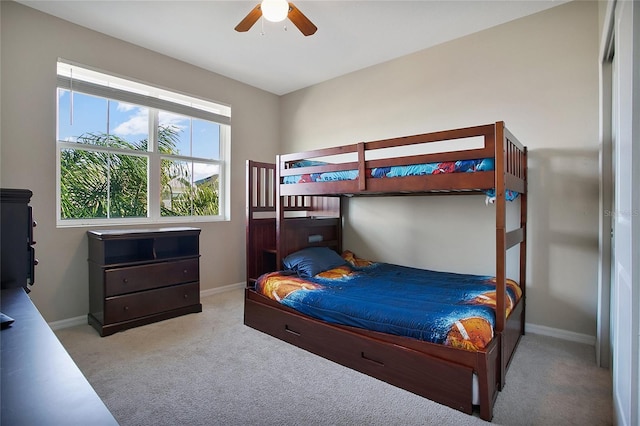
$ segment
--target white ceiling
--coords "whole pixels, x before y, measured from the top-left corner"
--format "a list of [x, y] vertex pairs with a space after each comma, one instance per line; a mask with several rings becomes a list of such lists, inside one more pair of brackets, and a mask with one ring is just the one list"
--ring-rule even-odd
[[298, 0], [294, 3], [319, 29], [314, 35], [305, 38], [289, 20], [278, 24], [260, 20], [246, 33], [235, 32], [234, 27], [260, 1], [189, 1], [151, 0], [143, 1], [105, 0], [45, 1], [18, 0], [23, 4], [74, 23], [166, 55], [279, 95], [285, 94], [351, 72], [414, 52], [562, 4], [567, 0], [484, 0], [364, 1]]

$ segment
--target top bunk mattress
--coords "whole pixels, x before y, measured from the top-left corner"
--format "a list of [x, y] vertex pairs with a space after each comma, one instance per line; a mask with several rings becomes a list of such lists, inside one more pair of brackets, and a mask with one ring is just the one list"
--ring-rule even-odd
[[[490, 172], [495, 170], [495, 162], [493, 158], [424, 163], [398, 166], [389, 166], [366, 169], [366, 178], [380, 179], [450, 174], [458, 173]], [[358, 179], [359, 173], [358, 169], [290, 175], [283, 176], [282, 184], [300, 184], [318, 182], [352, 181]], [[306, 160], [302, 160], [288, 164], [291, 169], [306, 167], [320, 166], [330, 164], [325, 162]], [[504, 196], [507, 201], [513, 201], [518, 197], [519, 193], [515, 191], [507, 189]], [[485, 188], [484, 192], [492, 202], [495, 197], [495, 188]]]
[[[367, 169], [367, 178], [387, 178], [455, 173], [465, 173], [481, 171], [493, 171], [495, 168], [494, 158], [479, 159], [417, 164], [402, 166], [392, 166]], [[283, 184], [291, 184], [313, 182], [326, 182], [333, 181], [354, 180], [358, 178], [358, 170], [345, 170], [347, 171], [326, 172], [287, 176], [283, 177]], [[297, 161], [291, 165], [292, 168], [325, 165], [328, 163], [311, 161]]]
[[[263, 275], [256, 281], [256, 291], [304, 314], [331, 323], [345, 325], [412, 338], [474, 351], [484, 349], [493, 338], [495, 326], [496, 285], [493, 277], [425, 270], [384, 263], [376, 263], [356, 258], [351, 252], [344, 252], [342, 264], [320, 272], [309, 268], [308, 258], [302, 263], [286, 265], [297, 270], [273, 272]], [[522, 293], [516, 282], [508, 279], [506, 307], [507, 316], [520, 298]]]

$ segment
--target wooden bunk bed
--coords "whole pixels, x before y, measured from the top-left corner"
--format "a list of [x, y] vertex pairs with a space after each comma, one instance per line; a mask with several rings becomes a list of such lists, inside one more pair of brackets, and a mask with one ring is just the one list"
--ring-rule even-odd
[[[316, 354], [414, 393], [469, 414], [478, 406], [480, 418], [491, 421], [496, 397], [505, 384], [505, 374], [524, 329], [525, 319], [526, 269], [527, 175], [527, 150], [507, 129], [502, 121], [491, 124], [277, 156], [276, 164], [247, 162], [247, 287], [245, 293], [244, 323], [249, 326]], [[476, 351], [465, 350], [405, 337], [325, 322], [302, 314], [254, 291], [255, 281], [261, 274], [282, 269], [282, 260], [289, 254], [310, 246], [327, 246], [340, 253], [342, 249], [341, 199], [345, 196], [416, 194], [475, 194], [494, 189], [496, 246], [495, 264], [496, 290], [496, 311], [494, 337], [484, 349]], [[379, 179], [372, 177], [370, 172], [373, 168], [476, 159], [493, 158], [494, 170]], [[523, 294], [508, 316], [505, 309], [507, 301], [506, 250], [519, 246], [519, 286]], [[404, 147], [444, 142], [454, 143], [454, 147], [442, 152], [377, 158], [374, 153]], [[340, 181], [287, 183], [287, 176], [355, 171], [355, 179]], [[514, 230], [506, 230], [506, 204], [520, 206], [520, 224]], [[316, 159], [334, 158], [345, 154], [355, 155], [355, 159], [338, 162], [307, 162]], [[457, 150], [456, 141], [481, 140], [481, 144]], [[508, 191], [517, 191], [519, 202], [507, 203]], [[477, 392], [474, 397], [474, 380]]]

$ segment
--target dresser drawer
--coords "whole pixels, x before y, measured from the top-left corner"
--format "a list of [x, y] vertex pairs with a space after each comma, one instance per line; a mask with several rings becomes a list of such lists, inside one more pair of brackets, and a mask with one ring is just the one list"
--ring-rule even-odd
[[199, 259], [190, 259], [180, 261], [166, 262], [114, 269], [107, 269], [105, 272], [105, 296], [107, 297], [163, 287], [171, 285], [197, 281], [199, 280]]
[[117, 296], [105, 299], [105, 310], [104, 319], [105, 323], [119, 322], [154, 314], [192, 305], [199, 303], [199, 283], [195, 282], [156, 289], [134, 294]]

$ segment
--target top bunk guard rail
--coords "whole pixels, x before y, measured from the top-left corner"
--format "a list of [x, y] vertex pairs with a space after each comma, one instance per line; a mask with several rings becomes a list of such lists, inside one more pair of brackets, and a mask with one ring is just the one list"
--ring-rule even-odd
[[[526, 149], [504, 126], [503, 121], [493, 124], [373, 141], [283, 155], [277, 156], [277, 182], [280, 196], [303, 195], [367, 195], [399, 193], [466, 192], [474, 193], [498, 187], [495, 171], [480, 171], [472, 173], [458, 173], [423, 176], [411, 176], [389, 179], [376, 179], [367, 176], [366, 170], [379, 167], [403, 166], [439, 162], [491, 158], [497, 161], [504, 159], [505, 168], [504, 172], [506, 188], [521, 193], [526, 191]], [[284, 183], [285, 177], [332, 172], [345, 172], [358, 170], [356, 179], [318, 182]], [[448, 150], [421, 154], [384, 157], [386, 150], [403, 147], [410, 149], [415, 146], [438, 142], [450, 143]], [[349, 161], [343, 162], [310, 163], [302, 167], [294, 167], [296, 163], [303, 160], [316, 161], [335, 156], [350, 156]], [[482, 138], [482, 147], [465, 148], [460, 140], [470, 138]], [[504, 135], [503, 143], [495, 141], [499, 135]]]

